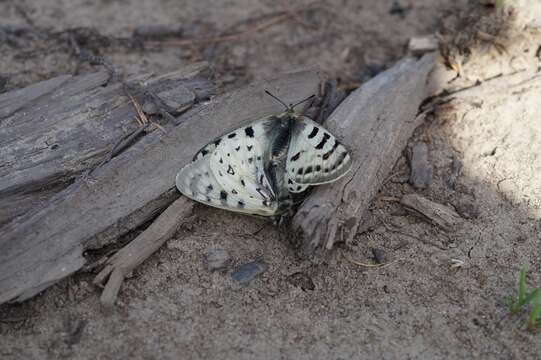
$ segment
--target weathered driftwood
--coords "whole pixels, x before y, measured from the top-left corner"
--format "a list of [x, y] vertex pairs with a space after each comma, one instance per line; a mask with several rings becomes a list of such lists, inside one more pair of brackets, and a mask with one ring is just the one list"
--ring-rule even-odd
[[365, 210], [392, 168], [415, 128], [420, 124], [423, 118], [418, 116], [420, 103], [430, 95], [430, 90], [427, 84], [428, 75], [435, 64], [435, 55], [429, 54], [420, 60], [406, 59], [376, 77], [348, 96], [325, 123], [325, 126], [347, 145], [352, 152], [354, 161], [350, 173], [334, 185], [317, 187], [299, 209], [293, 220], [293, 227], [304, 236], [306, 250], [310, 251], [322, 242], [329, 249], [337, 239], [353, 237]]
[[[77, 76], [64, 75], [25, 88], [0, 95], [0, 226], [44, 202], [56, 193], [69, 185], [78, 174], [100, 163], [118, 140], [135, 131], [139, 125], [134, 119], [134, 108], [121, 83], [117, 81], [109, 84], [110, 76], [106, 71]], [[186, 67], [178, 71], [159, 76], [148, 75], [126, 80], [134, 96], [139, 95], [142, 101], [150, 101], [144, 92], [154, 95], [159, 105], [174, 113], [180, 107], [188, 109], [202, 93], [213, 88], [208, 78], [208, 64], [202, 63]], [[159, 137], [161, 132], [155, 132], [149, 137]], [[175, 98], [175, 104], [169, 100], [172, 94]]]
[[51, 198], [46, 205], [13, 220], [0, 230], [0, 303], [12, 300], [22, 300], [32, 296], [54, 283], [80, 269], [84, 263], [82, 253], [85, 249], [104, 245], [152, 218], [178, 196], [174, 183], [175, 174], [193, 155], [201, 146], [226, 131], [242, 125], [248, 120], [284, 110], [273, 99], [265, 95], [264, 89], [268, 89], [283, 99], [301, 99], [317, 92], [320, 81], [318, 72], [313, 68], [282, 75], [274, 80], [251, 85], [232, 93], [217, 97], [205, 105], [190, 110], [176, 119], [178, 126], [168, 128], [168, 133], [161, 137], [145, 137], [126, 151]]
[[150, 226], [127, 245], [106, 261], [105, 265], [101, 272], [97, 275], [94, 281], [95, 284], [100, 284], [106, 283], [100, 299], [101, 303], [106, 307], [113, 306], [124, 278], [140, 264], [156, 251], [170, 238], [174, 235], [182, 223], [182, 221], [187, 219], [191, 213], [194, 203], [185, 197], [180, 197], [163, 212]]
[[417, 194], [407, 194], [402, 197], [400, 203], [406, 207], [406, 209], [416, 216], [443, 229], [444, 230], [449, 231], [459, 224], [460, 224], [462, 220], [459, 214], [453, 209], [447, 206], [429, 200]]

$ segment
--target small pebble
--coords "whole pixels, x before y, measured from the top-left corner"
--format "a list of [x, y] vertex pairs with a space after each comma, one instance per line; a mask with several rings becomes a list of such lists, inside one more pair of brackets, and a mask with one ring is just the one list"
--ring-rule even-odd
[[431, 163], [429, 162], [428, 155], [428, 148], [427, 143], [419, 142], [414, 144], [411, 150], [411, 156], [410, 161], [411, 167], [411, 171], [409, 180], [410, 184], [419, 189], [423, 189], [427, 188], [431, 185], [433, 172]]
[[385, 252], [383, 249], [379, 248], [371, 248], [372, 253], [375, 261], [377, 264], [382, 264], [386, 263], [386, 257]]
[[302, 272], [297, 272], [287, 277], [288, 282], [294, 286], [299, 287], [304, 291], [308, 290], [312, 291], [316, 288], [311, 278], [306, 274]]
[[255, 260], [257, 261], [250, 262], [242, 265], [235, 269], [231, 275], [233, 279], [242, 285], [246, 285], [251, 282], [254, 278], [263, 273], [269, 268], [263, 261]]
[[474, 202], [466, 201], [460, 201], [455, 207], [456, 211], [464, 218], [469, 219], [474, 219], [478, 218], [480, 214], [480, 210], [478, 204]]
[[213, 248], [206, 253], [205, 258], [207, 267], [210, 271], [214, 271], [226, 268], [231, 262], [231, 258], [229, 254], [222, 248]]

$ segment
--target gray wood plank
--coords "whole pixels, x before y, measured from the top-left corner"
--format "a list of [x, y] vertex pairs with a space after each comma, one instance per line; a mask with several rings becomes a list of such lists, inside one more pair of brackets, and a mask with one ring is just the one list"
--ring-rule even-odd
[[82, 253], [86, 248], [100, 246], [113, 240], [149, 219], [179, 196], [174, 186], [175, 173], [191, 159], [194, 153], [204, 144], [228, 130], [242, 125], [253, 119], [283, 110], [281, 105], [265, 94], [264, 89], [270, 90], [282, 98], [293, 102], [317, 92], [320, 80], [318, 72], [312, 69], [280, 75], [277, 79], [247, 86], [237, 91], [216, 97], [205, 105], [194, 108], [180, 117], [179, 125], [160, 138], [140, 142], [118, 157], [96, 170], [85, 180], [76, 182], [50, 200], [46, 206], [16, 219], [0, 229], [0, 303], [13, 300], [19, 301], [30, 297], [54, 283], [80, 269], [84, 262]]

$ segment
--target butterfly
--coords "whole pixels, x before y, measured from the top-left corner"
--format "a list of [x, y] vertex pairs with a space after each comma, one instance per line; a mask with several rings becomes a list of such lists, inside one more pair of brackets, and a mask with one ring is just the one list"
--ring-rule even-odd
[[293, 205], [292, 195], [305, 191], [309, 186], [325, 184], [335, 181], [345, 175], [351, 167], [351, 157], [345, 147], [327, 130], [309, 118], [295, 112], [293, 108], [315, 96], [289, 106], [266, 90], [266, 93], [284, 105], [286, 109], [283, 113], [264, 117], [224, 135], [207, 144], [196, 153], [191, 162], [180, 170], [176, 177], [176, 185], [180, 192], [189, 198], [211, 206], [236, 212], [265, 216], [275, 216], [287, 212]]

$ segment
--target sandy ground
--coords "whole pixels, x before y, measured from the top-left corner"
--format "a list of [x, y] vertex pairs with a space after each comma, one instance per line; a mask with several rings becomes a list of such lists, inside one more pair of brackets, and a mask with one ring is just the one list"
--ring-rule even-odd
[[[112, 312], [105, 312], [99, 305], [99, 290], [91, 284], [93, 274], [81, 273], [50, 288], [41, 295], [24, 303], [0, 307], [0, 359], [86, 358], [197, 359], [202, 358], [261, 359], [446, 359], [450, 358], [533, 359], [541, 354], [540, 335], [527, 332], [521, 322], [506, 316], [505, 301], [515, 290], [519, 268], [528, 266], [528, 285], [541, 284], [539, 192], [529, 181], [541, 154], [540, 128], [530, 125], [528, 143], [522, 143], [514, 125], [476, 123], [474, 114], [457, 122], [434, 121], [419, 128], [411, 142], [426, 141], [434, 174], [430, 188], [418, 191], [408, 184], [409, 167], [405, 155], [398, 161], [393, 174], [373, 204], [366, 225], [351, 244], [343, 245], [313, 261], [299, 259], [278, 229], [264, 221], [197, 205], [193, 221], [139, 268], [121, 289], [118, 305]], [[314, 63], [347, 86], [359, 84], [403, 55], [409, 37], [435, 31], [441, 18], [461, 4], [440, 0], [399, 1], [329, 1], [322, 6], [270, 1], [231, 0], [220, 4], [210, 1], [32, 1], [0, 1], [1, 26], [0, 31], [0, 77], [9, 79], [4, 89], [12, 89], [63, 73], [92, 70], [92, 65], [79, 66], [68, 41], [57, 32], [87, 25], [108, 36], [127, 39], [138, 26], [158, 24], [182, 28], [187, 35], [214, 35], [233, 26], [250, 34], [234, 41], [169, 48], [152, 51], [113, 43], [106, 47], [101, 39], [89, 41], [90, 48], [125, 72], [169, 71], [195, 60], [208, 60], [216, 67], [217, 78], [230, 87], [272, 75], [275, 71]], [[456, 209], [465, 219], [455, 232], [446, 232], [407, 214], [401, 206], [385, 199], [415, 192]], [[243, 20], [288, 9], [304, 9], [301, 19], [290, 18], [254, 34], [252, 25]], [[269, 269], [246, 286], [241, 286], [230, 277], [235, 268], [254, 259], [266, 263]], [[225, 249], [233, 261], [222, 271], [209, 271], [204, 256], [218, 248]], [[379, 269], [353, 265], [346, 257], [370, 264], [374, 247], [384, 251], [389, 265]], [[453, 160], [460, 159], [463, 169], [452, 187], [449, 181]], [[5, 33], [21, 27], [48, 30], [10, 37]], [[515, 187], [501, 186], [504, 178], [520, 179]], [[452, 258], [465, 262], [460, 269], [450, 269]], [[527, 157], [530, 167], [511, 166]]]

